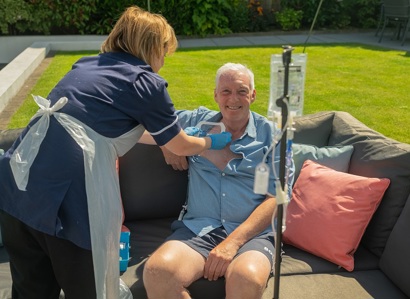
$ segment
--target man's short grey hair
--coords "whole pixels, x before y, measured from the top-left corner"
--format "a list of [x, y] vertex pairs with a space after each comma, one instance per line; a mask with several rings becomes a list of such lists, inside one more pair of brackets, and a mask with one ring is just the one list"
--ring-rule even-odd
[[221, 76], [222, 75], [228, 72], [233, 71], [241, 71], [247, 74], [248, 74], [250, 81], [250, 89], [253, 90], [255, 89], [254, 75], [252, 71], [249, 68], [242, 64], [236, 63], [226, 63], [217, 70], [216, 77], [215, 86], [218, 87], [219, 80]]

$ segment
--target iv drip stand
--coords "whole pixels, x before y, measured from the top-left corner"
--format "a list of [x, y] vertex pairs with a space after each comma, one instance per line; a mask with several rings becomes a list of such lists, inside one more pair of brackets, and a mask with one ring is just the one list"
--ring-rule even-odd
[[[284, 101], [285, 98], [289, 100], [288, 90], [289, 86], [289, 66], [291, 62], [291, 53], [293, 49], [291, 46], [283, 46], [282, 58], [284, 67], [284, 91], [282, 96], [276, 100], [276, 106], [281, 107], [282, 121], [281, 127], [284, 132], [281, 138], [280, 147], [280, 153], [279, 176], [282, 190], [285, 190], [286, 157], [287, 139], [287, 130], [286, 126], [288, 115], [288, 107]], [[273, 299], [279, 299], [280, 270], [282, 258], [281, 252], [282, 248], [282, 235], [283, 213], [283, 204], [279, 204], [277, 207], [277, 214], [275, 250], [275, 255], [274, 288]]]

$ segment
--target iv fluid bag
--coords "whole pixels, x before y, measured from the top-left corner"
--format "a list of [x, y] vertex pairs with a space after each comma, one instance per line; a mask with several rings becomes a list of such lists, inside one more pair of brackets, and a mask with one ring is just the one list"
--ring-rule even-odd
[[[288, 86], [289, 106], [289, 113], [292, 112], [296, 115], [303, 115], [304, 95], [304, 91], [306, 67], [307, 54], [292, 54], [292, 60], [289, 66], [289, 82]], [[284, 89], [285, 69], [283, 63], [282, 54], [275, 54], [271, 56], [271, 67], [270, 90], [270, 94], [268, 110], [268, 119], [273, 120], [276, 114], [281, 114], [281, 107], [277, 107], [276, 100], [284, 96]]]

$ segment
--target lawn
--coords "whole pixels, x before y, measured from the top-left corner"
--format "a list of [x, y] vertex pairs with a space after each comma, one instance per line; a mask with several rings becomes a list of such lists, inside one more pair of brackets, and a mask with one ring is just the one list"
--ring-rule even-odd
[[[307, 47], [307, 65], [304, 100], [304, 115], [327, 110], [347, 111], [371, 128], [399, 141], [410, 143], [410, 84], [406, 77], [410, 68], [410, 57], [407, 52], [353, 44], [311, 45]], [[166, 58], [165, 65], [159, 73], [170, 83], [168, 89], [177, 109], [192, 109], [201, 105], [216, 109], [217, 107], [213, 100], [214, 79], [217, 68], [226, 62], [239, 62], [245, 64], [254, 71], [257, 93], [257, 99], [252, 106], [253, 110], [266, 116], [269, 99], [270, 81], [270, 60], [272, 54], [279, 54], [283, 51], [280, 46], [259, 47], [180, 49], [173, 55]], [[85, 55], [95, 55], [97, 52], [58, 52], [49, 67], [43, 74], [31, 92], [33, 94], [46, 96], [59, 79], [68, 71], [76, 60]], [[9, 128], [25, 126], [37, 108], [30, 96], [13, 117]], [[304, 47], [294, 46], [294, 53], [301, 53]]]

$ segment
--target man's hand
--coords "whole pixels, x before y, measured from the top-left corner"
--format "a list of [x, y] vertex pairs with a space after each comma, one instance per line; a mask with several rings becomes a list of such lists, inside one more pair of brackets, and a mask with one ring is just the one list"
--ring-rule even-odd
[[186, 157], [184, 156], [179, 156], [174, 154], [163, 146], [160, 147], [163, 153], [165, 160], [166, 164], [172, 166], [174, 170], [187, 170], [188, 168], [188, 162]]
[[231, 242], [226, 239], [213, 249], [210, 253], [206, 261], [204, 268], [204, 278], [210, 280], [208, 281], [216, 280], [220, 277], [224, 276], [227, 269], [229, 265], [233, 259], [240, 247], [233, 242]]

